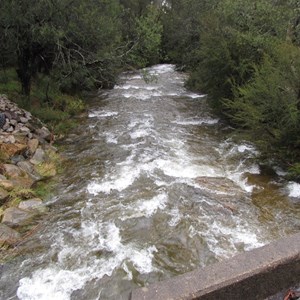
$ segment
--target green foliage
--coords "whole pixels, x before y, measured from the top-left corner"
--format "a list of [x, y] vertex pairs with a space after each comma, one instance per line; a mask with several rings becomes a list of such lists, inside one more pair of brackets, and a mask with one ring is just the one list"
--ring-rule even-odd
[[5, 68], [10, 65], [16, 68], [22, 87], [23, 94], [29, 96], [34, 76], [38, 73], [52, 74], [62, 91], [71, 92], [86, 89], [90, 89], [95, 86], [107, 85], [114, 77], [116, 73], [115, 69], [119, 63], [118, 52], [121, 41], [120, 22], [118, 17], [121, 13], [121, 8], [117, 0], [90, 0], [86, 1], [74, 0], [53, 1], [43, 0], [36, 1], [34, 5], [28, 1], [19, 2], [3, 0], [0, 5], [0, 34], [2, 43], [0, 47], [0, 60], [2, 57], [2, 67]]
[[294, 165], [289, 168], [289, 176], [293, 179], [295, 179], [296, 178], [299, 182], [300, 178], [300, 163], [295, 163]]
[[163, 28], [159, 18], [160, 18], [160, 10], [153, 5], [149, 5], [147, 9], [146, 13], [136, 20], [135, 29], [136, 41], [137, 41], [128, 57], [129, 63], [139, 68], [154, 64], [160, 62], [161, 37]]

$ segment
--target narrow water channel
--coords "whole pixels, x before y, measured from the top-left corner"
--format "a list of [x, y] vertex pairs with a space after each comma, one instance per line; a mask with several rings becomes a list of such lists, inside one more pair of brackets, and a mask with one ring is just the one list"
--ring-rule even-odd
[[159, 65], [148, 69], [146, 76], [151, 81], [146, 83], [141, 72], [124, 73], [120, 78], [119, 84], [112, 90], [100, 95], [91, 101], [88, 116], [65, 141], [66, 169], [57, 188], [57, 195], [47, 201], [52, 213], [44, 220], [41, 230], [27, 243], [28, 252], [2, 267], [0, 299], [45, 300], [59, 300], [128, 299], [131, 290], [154, 282], [163, 280], [224, 259], [300, 230], [300, 184], [284, 181], [279, 174], [263, 171], [257, 160], [258, 151], [248, 142], [235, 142], [230, 138], [231, 130], [210, 113], [204, 96], [188, 92], [184, 87], [185, 75], [175, 71], [173, 65]]

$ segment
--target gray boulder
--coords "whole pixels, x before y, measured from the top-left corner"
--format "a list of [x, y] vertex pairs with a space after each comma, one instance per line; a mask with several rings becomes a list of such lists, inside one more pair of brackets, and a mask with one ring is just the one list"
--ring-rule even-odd
[[23, 210], [28, 211], [43, 213], [47, 212], [47, 208], [43, 203], [41, 199], [37, 198], [34, 198], [32, 199], [20, 202], [19, 206], [18, 207]]
[[45, 161], [47, 157], [45, 151], [43, 149], [39, 148], [38, 148], [35, 153], [34, 155], [30, 161], [32, 164], [37, 165], [44, 162]]
[[2, 223], [7, 225], [11, 227], [14, 227], [29, 224], [32, 219], [34, 215], [33, 213], [32, 213], [18, 208], [12, 207], [5, 209], [3, 216]]
[[46, 127], [42, 127], [42, 128], [36, 130], [36, 134], [41, 138], [49, 142], [51, 142], [52, 138], [52, 134], [51, 133]]
[[34, 181], [38, 181], [42, 179], [43, 177], [38, 174], [34, 169], [33, 165], [28, 161], [22, 161], [17, 164], [18, 167], [29, 175]]

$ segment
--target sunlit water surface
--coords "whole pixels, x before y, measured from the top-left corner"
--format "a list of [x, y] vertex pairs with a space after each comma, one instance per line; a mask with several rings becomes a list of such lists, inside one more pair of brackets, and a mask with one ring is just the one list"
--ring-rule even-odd
[[173, 65], [158, 65], [147, 70], [153, 81], [146, 83], [139, 72], [122, 74], [118, 85], [114, 89], [93, 99], [90, 104], [88, 116], [65, 142], [66, 169], [57, 188], [57, 195], [47, 202], [52, 212], [44, 219], [42, 229], [27, 244], [27, 253], [2, 267], [0, 299], [44, 300], [85, 299], [128, 299], [131, 290], [158, 281], [202, 267], [265, 244], [280, 237], [299, 231], [300, 227], [299, 215], [300, 185], [293, 182], [286, 182], [278, 175], [263, 171], [256, 159], [259, 152], [248, 142], [234, 142], [229, 137], [231, 132], [209, 110], [204, 96], [188, 92], [184, 87], [185, 75], [175, 71]]

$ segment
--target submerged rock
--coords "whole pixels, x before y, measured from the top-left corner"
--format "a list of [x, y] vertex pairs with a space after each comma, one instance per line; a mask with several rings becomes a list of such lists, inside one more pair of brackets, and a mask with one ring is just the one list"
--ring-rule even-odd
[[196, 178], [196, 182], [205, 195], [222, 200], [227, 200], [225, 201], [231, 200], [234, 195], [235, 200], [236, 199], [240, 199], [240, 198], [245, 196], [245, 193], [243, 189], [234, 182], [231, 180], [225, 177], [210, 177], [202, 176], [204, 177], [200, 177]]

